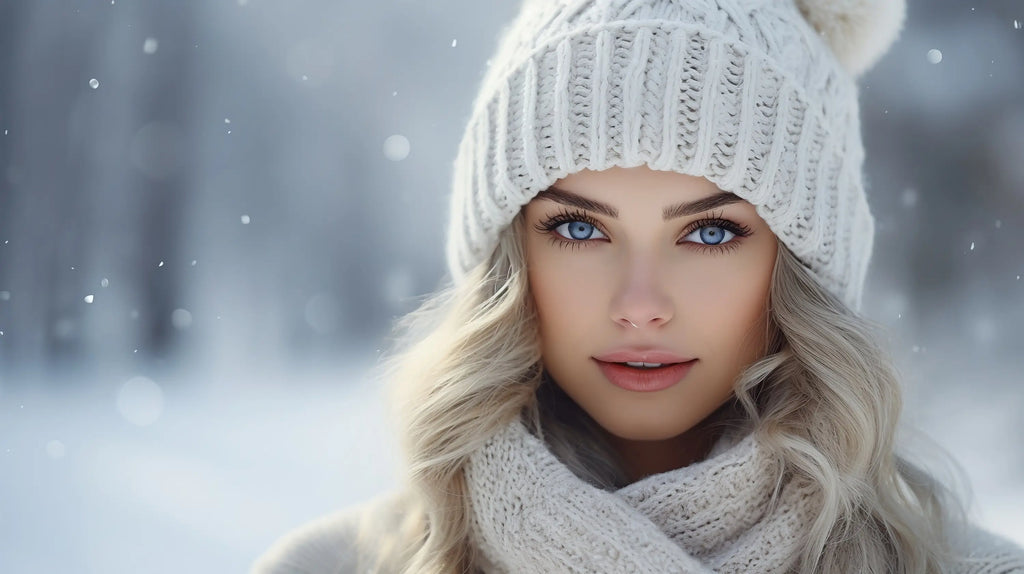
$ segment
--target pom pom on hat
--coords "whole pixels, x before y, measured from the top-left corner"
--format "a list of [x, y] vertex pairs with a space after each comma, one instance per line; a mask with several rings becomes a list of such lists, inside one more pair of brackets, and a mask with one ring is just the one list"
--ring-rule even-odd
[[901, 31], [905, 18], [905, 0], [796, 0], [797, 5], [806, 19], [826, 40], [845, 69], [853, 75], [858, 76], [869, 69], [886, 53]]

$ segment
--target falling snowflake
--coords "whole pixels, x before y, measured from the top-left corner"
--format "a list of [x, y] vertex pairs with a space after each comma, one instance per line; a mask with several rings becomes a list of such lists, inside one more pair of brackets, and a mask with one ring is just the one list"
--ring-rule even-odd
[[411, 147], [408, 138], [402, 135], [397, 134], [389, 137], [385, 140], [383, 147], [383, 153], [388, 159], [395, 162], [404, 160], [409, 155]]
[[127, 381], [120, 389], [117, 395], [116, 403], [118, 412], [129, 422], [139, 426], [146, 426], [154, 423], [160, 418], [164, 404], [163, 392], [159, 385], [146, 377], [139, 376]]
[[64, 457], [66, 450], [65, 446], [60, 440], [50, 440], [46, 446], [46, 453], [53, 459], [58, 459]]
[[912, 188], [908, 188], [903, 191], [901, 198], [904, 207], [908, 208], [912, 208], [917, 204], [918, 198], [918, 194], [916, 190]]
[[179, 308], [173, 311], [171, 317], [173, 326], [177, 329], [182, 330], [188, 328], [192, 323], [192, 315], [188, 310]]

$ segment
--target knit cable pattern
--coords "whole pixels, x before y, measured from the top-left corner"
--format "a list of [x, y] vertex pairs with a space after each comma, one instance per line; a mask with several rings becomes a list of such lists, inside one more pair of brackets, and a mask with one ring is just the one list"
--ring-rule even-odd
[[792, 0], [585, 1], [530, 0], [505, 35], [484, 79], [454, 165], [447, 252], [449, 268], [456, 283], [493, 251], [499, 233], [528, 201], [559, 179], [577, 171], [641, 166], [704, 177], [753, 204], [776, 235], [798, 256], [822, 285], [853, 308], [858, 308], [873, 241], [873, 223], [862, 184], [863, 159], [856, 85], [819, 36], [802, 17]]

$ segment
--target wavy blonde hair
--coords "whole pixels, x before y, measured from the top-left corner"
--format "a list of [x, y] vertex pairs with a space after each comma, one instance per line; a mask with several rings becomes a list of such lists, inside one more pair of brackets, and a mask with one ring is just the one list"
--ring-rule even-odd
[[[788, 476], [820, 485], [823, 508], [813, 523], [796, 567], [801, 572], [944, 573], [957, 558], [948, 542], [966, 533], [967, 512], [953, 489], [896, 451], [897, 425], [902, 406], [900, 383], [892, 361], [878, 344], [879, 330], [818, 285], [796, 257], [780, 242], [765, 314], [766, 344], [763, 357], [746, 368], [734, 384], [735, 398], [712, 416], [719, 425], [740, 425], [760, 433], [768, 447], [784, 460]], [[386, 539], [361, 537], [372, 550], [378, 571], [433, 574], [474, 571], [475, 552], [471, 545], [464, 468], [469, 456], [503, 425], [520, 416], [578, 476], [608, 489], [625, 483], [623, 471], [610, 447], [601, 441], [594, 422], [547, 378], [541, 365], [536, 314], [528, 286], [524, 252], [525, 225], [522, 212], [502, 233], [492, 258], [474, 270], [463, 284], [442, 289], [396, 325], [401, 338], [382, 366], [406, 464], [405, 486], [398, 504], [402, 522]], [[947, 462], [965, 486], [964, 473], [949, 456]]]

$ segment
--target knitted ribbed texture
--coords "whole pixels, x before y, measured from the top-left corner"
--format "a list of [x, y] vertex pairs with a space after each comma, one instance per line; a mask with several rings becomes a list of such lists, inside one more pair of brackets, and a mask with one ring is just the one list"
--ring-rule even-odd
[[[468, 470], [472, 535], [482, 555], [481, 566], [484, 573], [548, 574], [554, 572], [682, 574], [697, 572], [777, 572], [796, 560], [785, 555], [797, 551], [793, 544], [811, 500], [810, 494], [787, 483], [782, 490], [779, 509], [768, 508], [777, 468], [751, 439], [719, 442], [706, 461], [679, 470], [648, 477], [615, 492], [600, 491], [578, 480], [519, 425], [501, 432], [474, 457]], [[401, 528], [406, 498], [394, 490], [364, 504], [317, 519], [285, 535], [253, 563], [250, 574], [310, 574], [376, 572], [377, 552], [386, 547], [385, 539]], [[951, 574], [1024, 574], [1024, 549], [1002, 537], [973, 526], [956, 544], [969, 558], [948, 568]]]
[[[478, 565], [484, 574], [615, 573], [688, 574], [714, 572], [762, 573], [792, 571], [798, 558], [803, 536], [815, 517], [818, 497], [815, 489], [786, 477], [780, 484], [776, 505], [771, 504], [781, 464], [758, 442], [756, 434], [722, 436], [703, 462], [647, 477], [615, 491], [600, 490], [578, 478], [517, 420], [501, 429], [473, 454], [465, 467], [472, 543], [478, 551]], [[387, 493], [367, 503], [319, 519], [283, 536], [252, 565], [251, 574], [320, 574], [346, 572], [376, 572], [377, 552], [389, 547], [384, 541], [401, 527], [408, 498], [400, 491]], [[1024, 574], [1024, 548], [973, 525], [955, 539], [955, 546], [966, 558], [948, 568], [952, 574]]]
[[[702, 462], [647, 477], [615, 491], [601, 490], [580, 479], [517, 419], [499, 431], [472, 455], [466, 469], [472, 542], [479, 552], [478, 563], [486, 574], [570, 572], [575, 573], [665, 573], [686, 574], [716, 572], [768, 573], [793, 571], [805, 536], [820, 507], [818, 488], [787, 477], [777, 482], [781, 465], [752, 433], [745, 436], [724, 435]], [[954, 574], [1024, 574], [1024, 548], [972, 524], [953, 544], [962, 557], [947, 568]]]
[[705, 461], [646, 478], [613, 492], [598, 489], [578, 478], [517, 420], [502, 430], [471, 458], [467, 471], [474, 543], [480, 551], [485, 573], [554, 572], [605, 573], [626, 572], [782, 572], [794, 566], [803, 531], [812, 522], [816, 506], [813, 491], [789, 481], [783, 484], [777, 505], [770, 504], [780, 466], [750, 434], [738, 441], [721, 440]]
[[448, 266], [456, 283], [493, 252], [498, 234], [525, 204], [560, 178], [579, 171], [641, 166], [704, 177], [751, 203], [777, 236], [804, 262], [823, 286], [854, 308], [858, 308], [873, 241], [873, 223], [861, 181], [863, 159], [856, 85], [819, 35], [806, 22], [792, 0], [529, 0], [506, 32], [486, 74], [455, 161], [447, 249]]
[[[596, 489], [576, 477], [517, 421], [494, 436], [472, 457], [466, 469], [473, 544], [479, 549], [481, 570], [486, 574], [614, 573], [689, 574], [697, 572], [778, 572], [793, 568], [799, 537], [813, 518], [815, 494], [788, 481], [782, 483], [777, 508], [770, 504], [779, 467], [751, 434], [741, 438], [723, 436], [703, 462], [649, 477], [613, 492]], [[385, 540], [400, 528], [408, 500], [397, 490], [360, 505], [318, 519], [283, 536], [252, 565], [251, 574], [320, 574], [348, 572], [376, 572], [377, 552], [386, 547]], [[1024, 574], [1024, 549], [1004, 538], [972, 525], [955, 544], [968, 558], [948, 568], [951, 574]]]

